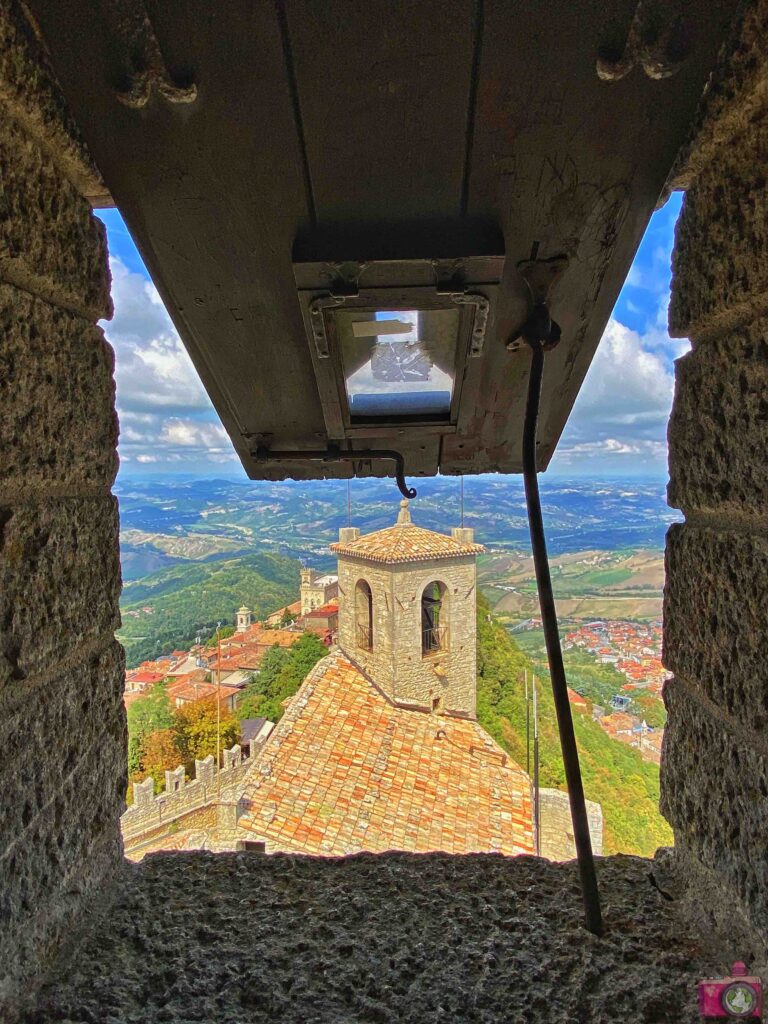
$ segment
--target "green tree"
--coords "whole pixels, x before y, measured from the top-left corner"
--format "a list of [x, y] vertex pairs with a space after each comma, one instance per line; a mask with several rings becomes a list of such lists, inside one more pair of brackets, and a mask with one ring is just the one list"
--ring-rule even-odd
[[[661, 845], [670, 845], [673, 833], [659, 811], [659, 770], [656, 765], [643, 761], [638, 751], [609, 737], [590, 716], [577, 712], [573, 716], [586, 797], [602, 804], [604, 819], [604, 849], [606, 853], [625, 852], [649, 856]], [[489, 613], [487, 603], [482, 598], [478, 602], [478, 666], [477, 711], [479, 722], [523, 768], [526, 763], [526, 716], [523, 674], [527, 668], [531, 679], [533, 667], [504, 628]], [[564, 788], [564, 771], [549, 676], [537, 670], [539, 707], [540, 781], [543, 787]]]
[[214, 632], [213, 636], [209, 638], [205, 645], [206, 649], [216, 648], [219, 639], [223, 640], [232, 636], [235, 634], [235, 627], [230, 625], [222, 626], [219, 630]]
[[134, 761], [139, 758], [139, 747], [144, 737], [150, 733], [162, 729], [170, 728], [173, 723], [171, 709], [167, 691], [167, 680], [162, 680], [152, 686], [147, 693], [131, 703], [127, 710], [127, 719], [129, 738], [129, 756], [131, 756], [131, 744], [134, 740], [133, 755]]
[[172, 771], [178, 766], [180, 759], [176, 730], [172, 728], [165, 728], [151, 732], [144, 737], [141, 746], [141, 768], [142, 778], [152, 777], [155, 783], [155, 793], [160, 792], [164, 789], [166, 769]]
[[251, 717], [262, 716], [273, 722], [278, 722], [284, 712], [283, 701], [295, 694], [306, 677], [318, 660], [327, 654], [327, 649], [320, 639], [312, 633], [305, 633], [289, 648], [271, 647], [262, 658], [259, 674], [254, 676], [244, 689], [235, 714], [241, 719]]
[[636, 695], [633, 697], [631, 710], [637, 716], [644, 719], [649, 726], [654, 729], [663, 727], [666, 723], [666, 711], [663, 702], [654, 695], [649, 693], [644, 693], [635, 691]]
[[[211, 753], [215, 758], [217, 747], [217, 721], [216, 698], [212, 696], [180, 705], [174, 713], [175, 740], [179, 754], [179, 760], [183, 762], [188, 775], [194, 774], [194, 759], [203, 759]], [[239, 721], [232, 715], [222, 710], [219, 721], [221, 750], [228, 748], [239, 741], [240, 735]]]

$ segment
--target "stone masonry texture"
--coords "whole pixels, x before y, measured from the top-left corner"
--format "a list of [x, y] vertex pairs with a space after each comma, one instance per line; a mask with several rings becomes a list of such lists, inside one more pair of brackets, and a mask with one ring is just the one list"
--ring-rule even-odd
[[765, 682], [768, 662], [768, 631], [765, 624], [768, 611], [768, 536], [675, 524], [667, 534], [664, 657], [666, 667], [683, 678], [745, 728], [768, 735], [768, 687]]
[[719, 324], [729, 325], [732, 315], [745, 316], [744, 307], [765, 308], [768, 276], [768, 126], [767, 122], [756, 125], [732, 145], [718, 152], [717, 160], [706, 167], [686, 195], [677, 227], [673, 264], [674, 281], [669, 312], [670, 331], [673, 336], [698, 337], [700, 333], [716, 329]]
[[[443, 698], [445, 710], [475, 716], [476, 671], [475, 560], [474, 555], [393, 565], [340, 556], [338, 563], [340, 594], [339, 621], [339, 643], [342, 648], [381, 688], [393, 700], [404, 705], [430, 709], [433, 698]], [[443, 583], [447, 590], [440, 621], [448, 626], [448, 645], [446, 650], [425, 658], [422, 654], [421, 596], [426, 586], [435, 581]], [[355, 613], [355, 587], [361, 579], [371, 587], [373, 603], [373, 650], [365, 651], [357, 647]]]
[[57, 163], [61, 170], [85, 197], [107, 199], [106, 189], [79, 136], [79, 132], [67, 108], [34, 27], [23, 17], [17, 0], [0, 0], [0, 103]]
[[717, 158], [719, 150], [732, 145], [735, 137], [750, 130], [753, 123], [760, 120], [768, 107], [768, 37], [764, 29], [768, 16], [768, 0], [754, 0], [743, 5], [733, 24], [731, 38], [723, 47], [728, 56], [713, 72], [691, 130], [688, 143], [682, 147], [668, 184], [673, 188], [687, 189], [707, 165]]
[[[693, 351], [677, 362], [675, 399], [669, 429], [670, 501], [685, 511], [687, 523], [672, 526], [667, 536], [664, 663], [676, 676], [665, 688], [668, 717], [661, 766], [661, 808], [673, 826], [678, 859], [690, 877], [711, 878], [710, 903], [749, 921], [759, 943], [768, 937], [768, 777], [766, 731], [768, 716], [768, 540], [766, 529], [768, 482], [768, 333], [768, 203], [766, 199], [768, 156], [768, 68], [765, 61], [768, 3], [747, 3], [739, 37], [715, 74], [699, 120], [700, 136], [689, 153], [687, 190], [676, 234], [670, 314], [671, 334], [692, 337]], [[727, 913], [718, 917], [729, 928]]]
[[0, 333], [4, 339], [0, 353], [0, 403], [4, 411], [0, 421], [0, 491], [7, 480], [19, 479], [27, 489], [110, 487], [117, 471], [117, 420], [113, 405], [113, 357], [100, 329], [77, 315], [61, 310], [15, 287], [0, 284]]
[[106, 259], [106, 240], [102, 223], [90, 214], [89, 206], [70, 182], [63, 178], [53, 162], [13, 119], [4, 114], [0, 107], [0, 164], [4, 172], [0, 180], [0, 271], [3, 277], [63, 307], [72, 309], [93, 320], [111, 315], [110, 282]]
[[117, 506], [109, 491], [117, 468], [112, 354], [95, 322], [111, 312], [104, 231], [80, 193], [99, 186], [54, 82], [40, 56], [35, 34], [17, 0], [0, 0], [0, 493], [0, 790], [3, 794], [0, 827], [0, 1020], [12, 1020], [70, 933], [123, 862], [119, 824], [126, 788], [126, 740], [122, 688], [124, 669], [122, 650], [114, 639], [120, 583]]
[[662, 810], [675, 830], [676, 838], [706, 866], [715, 870], [720, 881], [736, 898], [763, 934], [768, 930], [768, 832], [765, 824], [768, 819], [768, 759], [740, 736], [738, 728], [728, 728], [720, 718], [691, 699], [688, 689], [676, 679], [666, 685], [665, 698], [669, 715], [662, 760]]
[[276, 1021], [287, 1024], [475, 1022], [479, 1024], [619, 1024], [690, 1024], [698, 1020], [695, 982], [719, 968], [719, 961], [685, 925], [677, 898], [656, 886], [656, 863], [628, 856], [599, 860], [607, 935], [599, 941], [584, 930], [576, 864], [556, 865], [528, 857], [385, 854], [332, 859], [285, 855], [169, 853], [150, 856], [123, 875], [114, 901], [73, 948], [25, 1024], [76, 1022], [80, 1024], [213, 1021], [236, 1024]]
[[93, 642], [118, 625], [119, 557], [114, 541], [118, 529], [116, 500], [107, 496], [94, 498], [70, 498], [0, 508], [2, 531], [0, 538], [0, 690], [12, 680], [22, 680], [43, 670], [78, 650], [84, 643]]
[[671, 439], [669, 501], [671, 505], [687, 510], [699, 509], [726, 510], [747, 515], [761, 508], [768, 510], [768, 419], [768, 319], [761, 317], [751, 323], [698, 346], [677, 362], [676, 394], [669, 429]]

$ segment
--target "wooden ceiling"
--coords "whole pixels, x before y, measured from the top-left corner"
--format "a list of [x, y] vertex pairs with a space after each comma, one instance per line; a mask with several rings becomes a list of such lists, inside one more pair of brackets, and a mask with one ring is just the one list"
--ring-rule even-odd
[[32, 0], [31, 5], [75, 118], [249, 475], [268, 478], [391, 474], [386, 461], [262, 464], [252, 456], [258, 442], [273, 449], [323, 449], [329, 441], [294, 276], [293, 261], [306, 250], [321, 259], [366, 260], [383, 248], [402, 257], [447, 255], [464, 241], [475, 254], [505, 251], [503, 276], [481, 358], [466, 361], [476, 403], [458, 430], [389, 429], [348, 446], [402, 450], [408, 476], [520, 470], [522, 419], [529, 354], [507, 351], [505, 341], [527, 316], [529, 295], [519, 272], [526, 261], [565, 257], [564, 269], [550, 293], [551, 312], [562, 328], [562, 344], [547, 356], [539, 437], [542, 469], [552, 455], [641, 238], [735, 11], [734, 0], [658, 0], [655, 27], [638, 25], [636, 0], [316, 0]]

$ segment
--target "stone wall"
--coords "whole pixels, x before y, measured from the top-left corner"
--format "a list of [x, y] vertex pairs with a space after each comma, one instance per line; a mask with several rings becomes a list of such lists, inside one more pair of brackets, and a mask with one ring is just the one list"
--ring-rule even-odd
[[[539, 789], [540, 815], [540, 848], [541, 856], [554, 861], [568, 861], [577, 857], [568, 794], [557, 789]], [[591, 801], [586, 801], [587, 816], [594, 855], [603, 855], [603, 817], [601, 804]]]
[[768, 49], [768, 2], [752, 3], [710, 86], [699, 117], [700, 131], [687, 149], [677, 177], [688, 186], [677, 230], [670, 318], [671, 334], [692, 340], [692, 351], [677, 362], [675, 402], [670, 423], [670, 503], [685, 512], [685, 524], [672, 526], [667, 539], [664, 661], [674, 675], [664, 690], [669, 714], [662, 760], [662, 809], [674, 827], [676, 848], [691, 877], [715, 880], [701, 894], [702, 905], [729, 926], [739, 914], [768, 935], [768, 540], [768, 245]]
[[183, 765], [173, 772], [167, 771], [165, 791], [155, 796], [153, 779], [149, 778], [133, 785], [133, 803], [122, 816], [121, 825], [127, 856], [139, 851], [150, 837], [155, 840], [164, 835], [171, 835], [179, 820], [185, 818], [184, 829], [190, 826], [185, 819], [197, 809], [233, 801], [232, 791], [243, 779], [263, 747], [262, 741], [245, 758], [239, 745], [223, 751], [222, 768], [217, 772], [213, 755], [195, 762], [195, 779], [186, 782]]
[[[339, 644], [347, 655], [366, 672], [390, 699], [404, 706], [431, 709], [434, 700], [439, 698], [443, 710], [475, 717], [476, 683], [476, 559], [471, 556], [389, 565], [342, 555], [339, 559]], [[440, 622], [448, 627], [447, 649], [422, 657], [421, 599], [424, 588], [432, 582], [444, 583], [447, 591]], [[371, 588], [373, 600], [373, 650], [367, 651], [357, 646], [355, 621], [355, 588], [359, 580], [365, 580]]]
[[123, 657], [113, 635], [118, 622], [119, 571], [117, 506], [109, 491], [117, 469], [112, 354], [95, 322], [112, 314], [104, 233], [84, 197], [104, 190], [73, 128], [54, 80], [47, 70], [35, 36], [15, 0], [0, 0], [0, 410], [0, 792], [0, 1018], [12, 1017], [20, 992], [28, 993], [67, 932], [121, 861], [119, 823], [126, 783], [126, 733], [122, 701]]

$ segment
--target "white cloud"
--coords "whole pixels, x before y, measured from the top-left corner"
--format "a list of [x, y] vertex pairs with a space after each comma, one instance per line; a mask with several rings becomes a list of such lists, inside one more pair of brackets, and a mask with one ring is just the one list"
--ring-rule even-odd
[[112, 321], [103, 323], [105, 334], [115, 350], [116, 377], [118, 406], [124, 411], [205, 410], [210, 409], [210, 402], [193, 365], [172, 323], [154, 286], [141, 275], [128, 270], [118, 258], [111, 258], [112, 289], [115, 311]]
[[647, 336], [641, 334], [612, 319], [608, 324], [558, 448], [557, 459], [562, 465], [599, 459], [605, 462], [661, 463], [666, 455], [666, 429], [673, 397], [674, 377], [669, 348], [670, 340], [656, 324]]
[[116, 398], [120, 422], [120, 456], [124, 462], [157, 467], [167, 464], [201, 465], [236, 461], [236, 456], [225, 430], [221, 425], [194, 367], [152, 283], [140, 274], [130, 271], [118, 258], [111, 259], [115, 313], [112, 321], [103, 323], [105, 334], [115, 351]]
[[205, 449], [212, 453], [225, 453], [232, 450], [232, 446], [226, 431], [220, 424], [199, 422], [191, 420], [172, 418], [164, 422], [160, 438], [161, 442], [170, 446]]
[[643, 431], [656, 428], [666, 422], [671, 404], [673, 389], [673, 376], [664, 359], [658, 354], [647, 349], [640, 334], [611, 319], [606, 329], [576, 404], [574, 419], [591, 434], [614, 425], [636, 427], [641, 436]]

